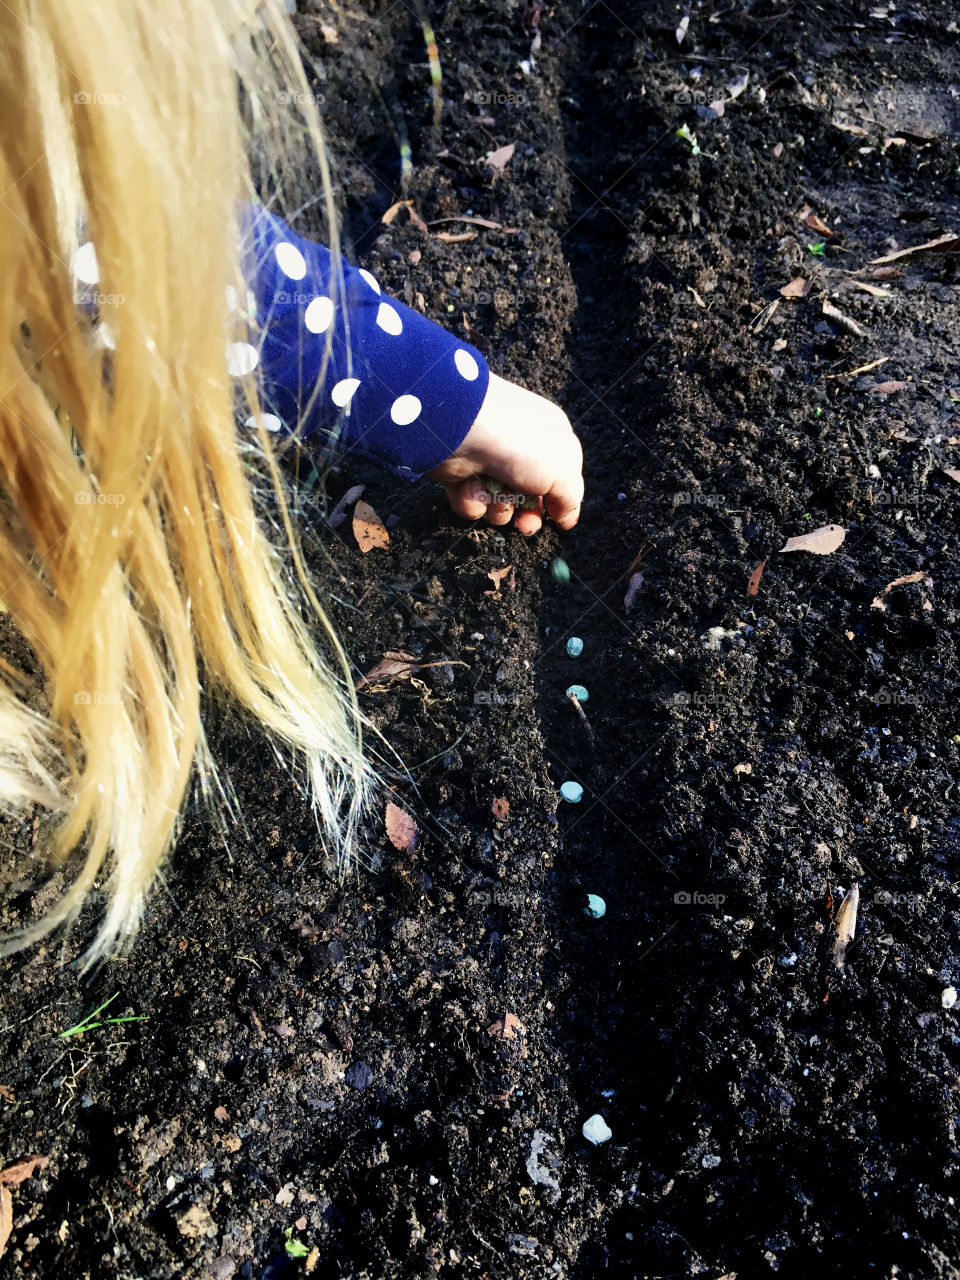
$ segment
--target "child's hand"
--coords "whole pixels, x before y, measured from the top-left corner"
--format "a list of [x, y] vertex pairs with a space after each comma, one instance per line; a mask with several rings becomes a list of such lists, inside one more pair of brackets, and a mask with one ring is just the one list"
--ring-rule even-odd
[[[483, 517], [493, 525], [507, 525], [517, 508], [515, 525], [520, 534], [531, 535], [541, 528], [544, 510], [564, 530], [577, 524], [584, 490], [581, 446], [564, 412], [550, 401], [492, 374], [481, 411], [457, 452], [428, 474], [444, 485], [453, 510], [472, 521]], [[506, 501], [490, 501], [493, 494], [510, 498]], [[520, 506], [519, 497], [526, 497], [526, 506]]]

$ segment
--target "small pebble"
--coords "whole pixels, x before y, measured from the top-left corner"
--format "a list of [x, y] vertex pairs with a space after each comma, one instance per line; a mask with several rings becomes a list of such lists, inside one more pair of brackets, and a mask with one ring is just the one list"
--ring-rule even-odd
[[601, 918], [605, 915], [606, 909], [606, 904], [603, 898], [593, 894], [587, 894], [587, 905], [584, 909], [585, 914], [595, 919]]
[[583, 1124], [582, 1129], [583, 1136], [594, 1145], [599, 1145], [609, 1140], [612, 1136], [612, 1131], [600, 1114], [594, 1114]]
[[580, 656], [583, 650], [583, 640], [578, 637], [572, 637], [567, 641], [566, 650], [569, 656], [574, 657]]
[[565, 560], [558, 558], [552, 562], [550, 568], [551, 574], [556, 582], [563, 584], [569, 583], [570, 579], [570, 570]]
[[944, 1009], [949, 1009], [953, 1008], [957, 1000], [957, 992], [956, 988], [952, 986], [948, 986], [942, 991], [941, 998], [941, 1004]]
[[701, 1163], [703, 1168], [708, 1169], [715, 1168], [720, 1165], [721, 1161], [720, 1157], [714, 1154], [707, 1154], [702, 1157]]
[[562, 797], [570, 803], [579, 803], [583, 795], [583, 787], [578, 783], [574, 781], [568, 781], [563, 783], [560, 789]]
[[584, 686], [577, 684], [573, 684], [565, 691], [568, 697], [572, 696], [578, 701], [582, 703], [587, 701], [589, 697], [588, 691]]

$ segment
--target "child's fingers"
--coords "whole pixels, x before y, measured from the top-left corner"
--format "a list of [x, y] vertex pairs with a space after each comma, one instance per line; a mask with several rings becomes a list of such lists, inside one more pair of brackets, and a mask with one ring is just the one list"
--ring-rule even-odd
[[535, 508], [529, 507], [518, 512], [515, 521], [515, 527], [523, 536], [529, 536], [538, 532], [542, 526], [542, 520], [543, 504], [542, 499], [538, 499]]
[[544, 505], [552, 520], [563, 530], [571, 529], [579, 520], [581, 504], [584, 496], [584, 483], [582, 474], [573, 475], [556, 480], [550, 491], [544, 495]]
[[471, 521], [479, 520], [486, 514], [489, 504], [477, 495], [486, 494], [486, 488], [482, 480], [472, 477], [466, 480], [444, 486], [451, 508], [459, 515]]

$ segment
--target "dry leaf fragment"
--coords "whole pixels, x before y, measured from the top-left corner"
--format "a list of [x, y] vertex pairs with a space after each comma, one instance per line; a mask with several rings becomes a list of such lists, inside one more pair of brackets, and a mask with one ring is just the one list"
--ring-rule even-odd
[[926, 579], [929, 585], [933, 584], [924, 571], [918, 571], [900, 577], [890, 582], [872, 602], [871, 607], [883, 610], [887, 608], [884, 598], [889, 592], [895, 588], [916, 583]]
[[760, 583], [767, 560], [763, 559], [755, 568], [752, 572], [749, 578], [747, 588], [747, 595], [752, 597], [757, 595]]
[[749, 83], [749, 73], [744, 73], [730, 81], [726, 88], [728, 96], [728, 100], [734, 100], [740, 96], [746, 89]]
[[834, 237], [836, 233], [829, 228], [812, 210], [808, 209], [803, 218], [805, 225], [809, 227], [819, 234], [830, 237]]
[[325, 43], [331, 44], [335, 44], [339, 42], [339, 34], [335, 27], [325, 22], [320, 21], [319, 25], [320, 31]]
[[0, 1185], [0, 1258], [3, 1254], [13, 1228], [13, 1216], [12, 1197], [7, 1187]]
[[477, 238], [477, 232], [473, 231], [460, 232], [462, 233], [444, 232], [438, 232], [434, 233], [435, 238], [446, 243], [462, 243], [470, 241]]
[[798, 551], [805, 551], [819, 555], [833, 554], [844, 541], [846, 532], [842, 526], [835, 524], [820, 527], [805, 534], [789, 538], [784, 546], [780, 549], [780, 553], [788, 553]]
[[509, 565], [501, 569], [490, 570], [487, 575], [494, 585], [494, 591], [487, 590], [483, 593], [496, 599], [499, 599], [501, 595], [501, 582], [506, 575], [511, 572], [513, 566]]
[[876, 394], [888, 397], [906, 388], [909, 384], [905, 381], [890, 380], [878, 383], [868, 389], [868, 394]]
[[826, 378], [835, 379], [853, 377], [870, 371], [880, 366], [891, 358], [885, 356], [878, 359], [858, 367], [853, 370], [847, 372], [836, 374], [828, 374]]
[[624, 598], [624, 605], [626, 613], [629, 614], [634, 603], [636, 596], [643, 584], [643, 574], [640, 572], [635, 572], [630, 578], [627, 591]]
[[492, 803], [492, 811], [496, 819], [503, 821], [509, 817], [510, 809], [509, 801], [504, 798], [495, 798]]
[[1, 1097], [10, 1102], [15, 1102], [16, 1098], [13, 1089], [8, 1086], [0, 1085], [0, 1097]]
[[949, 233], [936, 239], [919, 245], [897, 251], [870, 261], [870, 265], [878, 265], [890, 263], [909, 257], [927, 252], [944, 253], [960, 251], [960, 238], [954, 233]]
[[893, 296], [892, 291], [863, 281], [851, 280], [850, 284], [855, 288], [876, 297], [885, 298]]
[[328, 522], [333, 529], [338, 527], [346, 520], [346, 508], [363, 495], [365, 485], [357, 485], [352, 487], [347, 491], [336, 505], [330, 515]]
[[752, 764], [748, 762], [746, 763], [739, 763], [734, 766], [733, 771], [734, 775], [746, 775], [748, 776], [752, 774]]
[[391, 225], [396, 218], [401, 209], [405, 209], [412, 224], [422, 231], [428, 233], [427, 225], [415, 209], [413, 200], [403, 200], [395, 203], [388, 208], [381, 217], [381, 223], [385, 225]]
[[960, 484], [960, 470], [949, 467], [944, 467], [940, 470], [956, 483]]
[[484, 162], [493, 168], [498, 171], [503, 171], [515, 153], [516, 147], [516, 143], [511, 143], [500, 147], [489, 153], [484, 157]]
[[385, 816], [385, 825], [388, 838], [395, 848], [402, 851], [409, 850], [416, 845], [419, 835], [419, 830], [413, 817], [404, 810], [392, 802], [387, 802]]
[[859, 137], [865, 137], [869, 136], [868, 131], [861, 126], [850, 124], [836, 120], [832, 121], [833, 126], [840, 130]]
[[811, 281], [801, 276], [796, 277], [780, 289], [780, 294], [785, 297], [792, 298], [804, 297], [809, 293], [812, 283]]
[[845, 952], [855, 936], [859, 898], [859, 884], [855, 880], [845, 895], [837, 912], [834, 922], [837, 936], [833, 948], [833, 954], [837, 968], [841, 970], [844, 966]]
[[365, 554], [375, 548], [387, 548], [390, 543], [389, 533], [380, 518], [371, 506], [362, 500], [358, 500], [354, 509], [353, 524], [353, 532], [361, 552]]
[[49, 1163], [49, 1158], [41, 1155], [31, 1155], [5, 1168], [0, 1171], [0, 1186], [10, 1187], [18, 1185], [27, 1179], [33, 1176], [36, 1170], [45, 1168]]
[[861, 338], [866, 336], [865, 332], [855, 320], [847, 316], [825, 298], [822, 303], [822, 313], [829, 318], [834, 320], [849, 332]]
[[516, 1015], [508, 1011], [503, 1018], [496, 1021], [487, 1028], [487, 1033], [497, 1039], [506, 1039], [513, 1040], [523, 1033], [524, 1029]]

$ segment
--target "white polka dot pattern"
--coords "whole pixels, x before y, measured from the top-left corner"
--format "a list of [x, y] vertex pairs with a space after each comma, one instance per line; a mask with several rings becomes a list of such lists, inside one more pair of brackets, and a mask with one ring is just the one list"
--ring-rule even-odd
[[289, 278], [293, 280], [302, 280], [306, 273], [306, 261], [301, 252], [293, 245], [283, 240], [275, 246], [274, 252], [277, 263], [281, 271]]
[[334, 304], [330, 298], [322, 296], [313, 299], [307, 307], [304, 316], [304, 322], [308, 330], [314, 333], [323, 334], [329, 327], [334, 317]]
[[[265, 430], [272, 432], [277, 432], [281, 430], [283, 425], [281, 419], [275, 415], [267, 413], [260, 415], [260, 420]], [[244, 426], [255, 430], [258, 424], [256, 415], [247, 418], [244, 423]]]
[[374, 291], [377, 295], [381, 295], [381, 288], [378, 282], [372, 274], [364, 268], [359, 268], [359, 274]]
[[465, 348], [460, 348], [455, 352], [454, 361], [457, 369], [464, 379], [471, 381], [477, 380], [480, 371], [479, 366], [475, 358]]
[[258, 351], [251, 344], [242, 342], [234, 342], [227, 345], [227, 366], [229, 374], [235, 377], [244, 376], [252, 372], [257, 366], [259, 359]]
[[78, 280], [87, 285], [96, 285], [99, 281], [99, 267], [95, 247], [90, 241], [78, 247], [73, 260], [73, 271]]
[[411, 394], [406, 394], [397, 398], [391, 406], [390, 415], [392, 421], [396, 424], [402, 426], [409, 425], [419, 417], [422, 409], [421, 401], [415, 396]]
[[348, 404], [360, 386], [360, 380], [355, 378], [349, 378], [338, 381], [332, 389], [331, 398], [336, 407], [343, 408]]
[[401, 317], [395, 308], [386, 303], [381, 303], [377, 313], [376, 322], [381, 329], [392, 336], [398, 336], [402, 333], [403, 327]]

